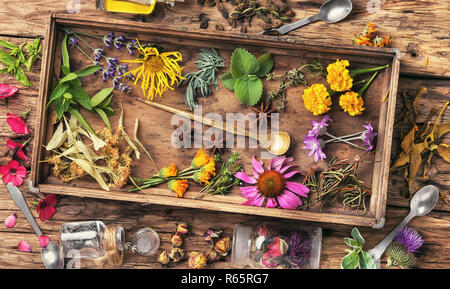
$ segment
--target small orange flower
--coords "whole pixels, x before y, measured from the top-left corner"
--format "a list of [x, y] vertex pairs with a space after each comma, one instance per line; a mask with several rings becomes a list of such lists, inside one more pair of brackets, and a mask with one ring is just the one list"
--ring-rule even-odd
[[209, 162], [211, 158], [206, 152], [201, 149], [199, 149], [196, 155], [193, 160], [192, 159], [191, 166], [194, 168], [199, 168], [205, 165]]
[[305, 89], [302, 97], [306, 110], [313, 112], [314, 115], [318, 115], [328, 111], [332, 103], [328, 92], [326, 88], [323, 84], [314, 84], [309, 87]]
[[175, 192], [179, 198], [183, 197], [189, 185], [188, 186], [188, 181], [185, 179], [181, 179], [183, 180], [172, 180], [168, 182], [168, 185], [169, 189]]
[[368, 46], [373, 46], [370, 38], [365, 36], [366, 35], [361, 35], [363, 36], [356, 37], [354, 38], [353, 43], [357, 45]]
[[361, 115], [364, 110], [366, 109], [362, 106], [364, 106], [364, 102], [362, 98], [359, 94], [352, 91], [350, 91], [340, 96], [339, 103], [339, 104], [344, 110], [346, 112], [351, 116]]
[[351, 89], [353, 85], [353, 80], [347, 67], [349, 64], [349, 60], [338, 60], [334, 63], [332, 63], [327, 66], [327, 80], [330, 85], [330, 88], [335, 91], [339, 91], [341, 92], [346, 91]]
[[363, 34], [364, 34], [370, 37], [373, 37], [375, 32], [378, 31], [375, 28], [375, 23], [368, 22], [368, 23], [364, 29], [362, 33]]
[[171, 165], [167, 167], [160, 170], [159, 172], [159, 176], [164, 178], [173, 177], [177, 175], [178, 171], [175, 164], [173, 162]]

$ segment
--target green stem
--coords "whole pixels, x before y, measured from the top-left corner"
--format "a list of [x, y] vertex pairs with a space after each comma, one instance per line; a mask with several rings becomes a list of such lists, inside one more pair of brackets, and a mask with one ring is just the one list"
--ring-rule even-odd
[[32, 138], [30, 136], [30, 138], [26, 140], [26, 141], [22, 143], [23, 148], [24, 147], [30, 142]]
[[355, 69], [350, 71], [350, 77], [354, 78], [360, 74], [376, 71], [378, 71], [389, 67], [389, 64], [386, 65], [373, 68], [369, 68]]
[[95, 62], [80, 46], [76, 44], [75, 43], [75, 47], [77, 47], [83, 55], [89, 59], [93, 62]]
[[376, 71], [368, 82], [362, 87], [358, 93], [359, 96], [362, 97], [363, 97], [364, 94], [375, 78], [379, 72], [377, 71]]
[[30, 107], [23, 115], [23, 119], [27, 119], [26, 118], [31, 111], [32, 109], [32, 107]]

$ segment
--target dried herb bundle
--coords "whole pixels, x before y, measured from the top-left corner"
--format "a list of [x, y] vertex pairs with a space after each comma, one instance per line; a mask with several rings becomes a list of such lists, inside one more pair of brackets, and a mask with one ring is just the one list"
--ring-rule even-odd
[[321, 203], [321, 208], [338, 197], [343, 196], [343, 206], [352, 208], [358, 211], [362, 209], [361, 214], [365, 214], [366, 210], [365, 199], [366, 196], [371, 194], [370, 191], [356, 175], [357, 169], [361, 159], [358, 155], [353, 162], [348, 163], [348, 160], [338, 160], [336, 157], [331, 160], [326, 170], [320, 174], [320, 180], [317, 182], [315, 169], [311, 168], [305, 178], [304, 183], [314, 195], [314, 197], [305, 200], [304, 205], [299, 208], [301, 209], [309, 207], [320, 201]]
[[[447, 100], [433, 124], [431, 120], [438, 110], [433, 109], [429, 114], [425, 123], [421, 124], [416, 122], [416, 117], [419, 113], [418, 106], [418, 102], [421, 97], [427, 93], [426, 87], [419, 87], [412, 101], [409, 100], [406, 92], [403, 92], [403, 98], [405, 102], [405, 107], [399, 116], [400, 121], [395, 125], [397, 126], [404, 122], [413, 125], [402, 139], [401, 146], [401, 151], [391, 168], [391, 172], [401, 171], [401, 175], [405, 180], [407, 185], [402, 189], [401, 193], [405, 198], [410, 199], [417, 188], [416, 183], [417, 180], [427, 180], [430, 167], [433, 155], [438, 155], [446, 161], [450, 163], [450, 145], [441, 141], [442, 136], [450, 131], [450, 122], [439, 123], [444, 112], [449, 103]], [[423, 170], [423, 174], [419, 176], [420, 170]]]
[[201, 90], [200, 91], [203, 97], [205, 97], [211, 94], [210, 85], [215, 83], [217, 91], [218, 87], [218, 80], [216, 74], [220, 68], [225, 66], [225, 60], [221, 57], [219, 55], [215, 49], [213, 47], [209, 50], [203, 48], [199, 54], [199, 59], [195, 63], [199, 71], [188, 73], [184, 75], [185, 79], [180, 83], [180, 85], [188, 83], [185, 93], [185, 102], [188, 107], [193, 111], [197, 106], [197, 90]]

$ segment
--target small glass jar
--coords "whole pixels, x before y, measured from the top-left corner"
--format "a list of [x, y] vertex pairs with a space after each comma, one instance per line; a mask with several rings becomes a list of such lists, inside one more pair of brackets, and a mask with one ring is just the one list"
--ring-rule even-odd
[[320, 261], [322, 232], [320, 227], [299, 227], [291, 228], [269, 223], [262, 223], [253, 227], [246, 225], [238, 224], [234, 227], [231, 262], [233, 266], [249, 266], [254, 268], [307, 269], [318, 269]]
[[[71, 258], [75, 257], [80, 258], [96, 258], [104, 256], [106, 253], [103, 243], [105, 230], [106, 227], [104, 223], [100, 221], [88, 221], [82, 222], [66, 223], [62, 225], [61, 232], [61, 244], [64, 256]], [[125, 238], [124, 229], [118, 225], [115, 229], [116, 248], [121, 252], [124, 248]]]

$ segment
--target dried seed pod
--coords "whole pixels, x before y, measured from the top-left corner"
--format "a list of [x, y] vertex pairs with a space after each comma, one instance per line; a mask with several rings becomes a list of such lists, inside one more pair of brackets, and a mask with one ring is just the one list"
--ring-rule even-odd
[[169, 254], [170, 260], [171, 258], [174, 263], [179, 262], [184, 258], [184, 250], [180, 248], [173, 248]]
[[186, 223], [181, 223], [177, 225], [176, 233], [178, 233], [180, 235], [184, 235], [188, 234], [189, 231], [188, 226]]
[[164, 264], [164, 265], [169, 263], [170, 261], [169, 255], [168, 255], [167, 251], [162, 251], [158, 257], [157, 260], [159, 263]]
[[173, 234], [171, 238], [171, 243], [174, 245], [172, 246], [178, 247], [182, 246], [183, 242], [183, 240], [182, 236], [177, 233]]
[[218, 252], [213, 249], [212, 249], [207, 253], [208, 261], [210, 262], [214, 262], [220, 260], [221, 256]]
[[206, 267], [207, 263], [207, 255], [203, 252], [196, 251], [192, 251], [189, 255], [188, 264], [190, 269], [202, 269]]

